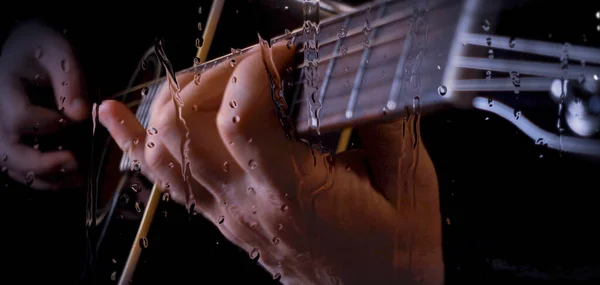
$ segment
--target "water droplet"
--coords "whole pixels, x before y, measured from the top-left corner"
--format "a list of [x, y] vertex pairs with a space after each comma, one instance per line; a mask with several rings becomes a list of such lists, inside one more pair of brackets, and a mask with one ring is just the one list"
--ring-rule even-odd
[[8, 171], [7, 167], [5, 166], [4, 166], [0, 169], [2, 173], [7, 173]]
[[345, 87], [349, 87], [350, 83], [349, 80], [345, 80]]
[[41, 58], [43, 54], [43, 49], [41, 47], [37, 47], [39, 48], [36, 48], [35, 53], [35, 57], [39, 59], [40, 58]]
[[231, 60], [229, 65], [232, 67], [235, 67], [236, 63], [236, 61], [237, 60], [233, 59]]
[[137, 212], [141, 212], [142, 211], [142, 207], [143, 207], [141, 204], [141, 202], [137, 201], [135, 203], [135, 209]]
[[63, 81], [62, 84], [62, 86], [66, 87], [67, 86], [70, 84], [66, 81]]
[[237, 81], [237, 78], [235, 76], [231, 78], [233, 79], [231, 80], [233, 84], [234, 82], [234, 85]]
[[280, 242], [281, 241], [279, 237], [275, 236], [272, 240], [273, 244], [278, 245]]
[[165, 189], [170, 189], [171, 185], [170, 182], [166, 182], [165, 185]]
[[598, 81], [599, 79], [598, 75], [594, 74], [593, 76], [594, 80]]
[[282, 227], [284, 227], [283, 224], [280, 223], [279, 225], [278, 223], [277, 230], [280, 231], [284, 228]]
[[127, 205], [129, 202], [129, 196], [126, 194], [122, 194], [119, 198], [120, 205], [122, 206], [122, 207]]
[[250, 137], [249, 139], [248, 137], [248, 143], [252, 143], [253, 141], [254, 140]]
[[519, 111], [515, 109], [514, 112], [514, 116], [517, 121], [520, 117], [521, 111]]
[[64, 148], [62, 146], [58, 146], [57, 148], [58, 150], [62, 150]]
[[280, 273], [276, 273], [273, 275], [273, 279], [277, 281], [279, 281], [281, 279], [281, 275]]
[[224, 221], [225, 217], [222, 215], [218, 217], [218, 224], [222, 224]]
[[284, 32], [286, 35], [290, 35], [291, 33], [292, 32], [288, 29], [285, 29]]
[[122, 119], [118, 122], [121, 124], [124, 124], [125, 122], [126, 121]]
[[439, 65], [437, 66], [438, 70], [441, 70], [441, 66]]
[[220, 204], [222, 207], [226, 207], [228, 203], [227, 200], [223, 199], [222, 199], [220, 203]]
[[148, 91], [149, 91], [148, 87], [144, 87], [143, 89], [142, 87], [141, 94], [142, 96], [146, 96], [148, 95]]
[[342, 44], [340, 47], [340, 51], [342, 54], [343, 55], [347, 55], [348, 51], [348, 50], [347, 46], [346, 46]]
[[599, 11], [598, 12], [597, 11], [595, 15], [597, 19], [600, 19], [600, 11]]
[[155, 147], [155, 143], [153, 142], [148, 142], [147, 145], [148, 148], [154, 148]]
[[147, 248], [148, 246], [148, 239], [146, 237], [142, 237], [139, 242], [140, 243], [140, 247], [143, 248]]
[[197, 105], [193, 105], [192, 108], [194, 112], [197, 112], [198, 110], [198, 106]]
[[134, 160], [131, 162], [130, 169], [131, 171], [138, 172], [141, 170], [141, 164], [139, 160]]
[[349, 71], [349, 66], [346, 66], [344, 69], [344, 70], [347, 74]]
[[61, 63], [61, 67], [64, 72], [69, 72], [70, 68], [69, 64], [67, 60], [62, 60]]
[[227, 161], [224, 162], [222, 167], [224, 172], [228, 172], [229, 168], [229, 165]]
[[485, 31], [489, 31], [490, 27], [490, 23], [487, 19], [485, 20], [484, 21], [482, 25], [483, 30]]
[[163, 193], [162, 198], [163, 201], [165, 202], [169, 202], [170, 198], [170, 194], [168, 193]]
[[237, 106], [237, 102], [235, 100], [231, 100], [233, 101], [230, 101], [229, 106], [232, 108], [236, 108]]
[[201, 61], [199, 57], [195, 57], [193, 61], [194, 66], [197, 66], [201, 64]]
[[28, 185], [32, 185], [35, 179], [35, 175], [33, 171], [30, 171], [26, 174], [25, 179], [25, 183]]
[[251, 168], [249, 169], [255, 169], [257, 167], [257, 163], [253, 160], [251, 160], [248, 162], [248, 166]]
[[367, 36], [369, 35], [371, 30], [368, 22], [366, 22], [364, 26], [363, 31], [364, 35]]
[[234, 124], [239, 122], [240, 121], [240, 117], [238, 116], [234, 116], [232, 119], [232, 121]]
[[439, 95], [443, 96], [446, 95], [447, 91], [447, 87], [445, 85], [441, 85], [438, 87], [438, 91]]
[[339, 39], [342, 39], [346, 37], [347, 35], [347, 31], [345, 27], [341, 27], [343, 28], [340, 28], [340, 31], [337, 35]]
[[286, 212], [289, 208], [288, 205], [284, 204], [285, 205], [282, 205], [280, 209], [281, 209], [282, 212]]
[[252, 221], [250, 225], [251, 230], [252, 229], [254, 229], [258, 228], [258, 223], [256, 221]]
[[38, 145], [37, 143], [33, 145], [33, 148], [37, 150], [39, 149], [39, 143]]
[[139, 143], [139, 139], [138, 138], [134, 138], [132, 142], [135, 146], [136, 145]]
[[513, 37], [512, 36], [509, 40], [509, 46], [510, 48], [514, 48], [515, 46], [515, 38]]
[[169, 162], [168, 167], [172, 169], [173, 167], [174, 169], [174, 165], [175, 166], [173, 162]]
[[195, 43], [196, 48], [201, 48], [203, 44], [203, 42], [200, 38], [196, 38]]
[[259, 259], [260, 255], [259, 250], [257, 248], [253, 248], [250, 253], [250, 258], [255, 261]]
[[110, 279], [111, 277], [111, 281], [116, 281], [117, 272], [115, 271], [114, 270], [111, 274]]
[[158, 134], [158, 130], [154, 127], [152, 127], [147, 130], [147, 131], [149, 135], [154, 135]]
[[142, 70], [146, 70], [147, 68], [148, 63], [146, 59], [144, 59], [143, 61], [142, 59], [141, 66]]
[[132, 183], [130, 186], [130, 187], [132, 190], [133, 191], [136, 193], [140, 191], [141, 189], [141, 185], [138, 183]]
[[255, 195], [255, 189], [252, 187], [248, 187], [247, 192], [249, 195]]

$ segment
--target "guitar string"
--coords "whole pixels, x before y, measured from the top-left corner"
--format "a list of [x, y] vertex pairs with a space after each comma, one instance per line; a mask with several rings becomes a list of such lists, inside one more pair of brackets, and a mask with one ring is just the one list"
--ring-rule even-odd
[[[211, 64], [215, 66], [219, 64], [224, 60], [234, 59], [235, 57], [245, 53], [257, 46], [256, 44], [226, 55], [225, 55], [202, 64], [190, 67], [177, 72], [176, 75], [186, 74], [194, 72], [198, 73], [202, 73], [207, 70]], [[109, 97], [112, 99], [116, 99], [130, 93], [160, 82], [166, 80], [166, 76], [161, 78], [143, 83], [118, 92]], [[371, 25], [372, 28], [388, 25], [407, 18], [403, 16], [405, 11], [401, 11], [390, 15], [391, 16], [384, 17], [374, 21]], [[320, 47], [321, 48], [334, 43], [337, 41], [337, 35], [324, 40]], [[349, 31], [348, 30], [346, 37], [354, 36], [362, 33], [362, 28], [355, 28]], [[296, 38], [297, 34], [289, 34], [288, 38]], [[295, 52], [299, 53], [304, 50], [300, 48]]]

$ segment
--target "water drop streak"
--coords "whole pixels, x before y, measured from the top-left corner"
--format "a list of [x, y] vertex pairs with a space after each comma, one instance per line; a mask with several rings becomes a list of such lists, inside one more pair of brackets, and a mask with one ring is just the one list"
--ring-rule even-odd
[[155, 53], [167, 72], [167, 77], [169, 82], [171, 95], [179, 122], [179, 126], [185, 133], [185, 138], [181, 143], [182, 167], [182, 176], [186, 186], [185, 192], [186, 196], [186, 207], [190, 209], [194, 199], [189, 180], [190, 163], [188, 155], [190, 140], [190, 132], [186, 122], [182, 115], [182, 109], [184, 105], [182, 98], [180, 96], [181, 89], [177, 80], [172, 64], [168, 59], [164, 51], [163, 45], [161, 40], [155, 41], [154, 49]]
[[287, 115], [288, 111], [288, 106], [285, 100], [283, 90], [284, 85], [281, 79], [278, 71], [273, 59], [272, 51], [268, 44], [268, 42], [262, 39], [260, 35], [258, 35], [261, 52], [262, 57], [270, 83], [270, 95], [275, 106], [277, 115], [282, 126], [287, 139], [295, 138], [295, 131], [294, 124], [291, 118]]

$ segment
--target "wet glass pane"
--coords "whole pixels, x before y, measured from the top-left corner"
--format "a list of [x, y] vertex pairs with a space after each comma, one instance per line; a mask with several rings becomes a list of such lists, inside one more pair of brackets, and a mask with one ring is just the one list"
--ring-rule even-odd
[[2, 194], [2, 275], [19, 283], [40, 281], [73, 284], [223, 283], [294, 284], [513, 284], [593, 284], [599, 282], [596, 173], [600, 170], [600, 3], [523, 0], [497, 1], [469, 0], [352, 1], [314, 0], [250, 0], [246, 1], [199, 1], [137, 5], [98, 3], [17, 3], [0, 11], [2, 49], [0, 55], [0, 190]]

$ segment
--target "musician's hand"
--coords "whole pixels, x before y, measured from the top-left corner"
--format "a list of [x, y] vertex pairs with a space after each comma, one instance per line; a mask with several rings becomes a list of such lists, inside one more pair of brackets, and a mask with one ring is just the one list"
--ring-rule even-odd
[[[184, 104], [182, 116], [189, 126], [191, 142], [187, 154], [190, 160], [191, 184], [196, 201], [196, 208], [216, 225], [227, 238], [244, 249], [253, 257], [260, 253], [259, 261], [274, 275], [280, 273], [285, 284], [329, 284], [334, 276], [339, 276], [344, 284], [395, 284], [399, 281], [422, 279], [423, 284], [440, 284], [444, 281], [441, 245], [441, 223], [436, 175], [427, 153], [420, 141], [414, 143], [412, 120], [406, 124], [406, 136], [402, 136], [403, 121], [361, 130], [366, 151], [349, 151], [337, 156], [333, 162], [329, 156], [312, 152], [305, 143], [286, 139], [274, 110], [268, 79], [261, 52], [255, 50], [238, 61], [234, 69], [225, 63], [203, 74], [198, 86], [191, 75], [180, 76], [181, 96]], [[104, 101], [100, 107], [100, 120], [123, 150], [142, 163], [142, 171], [152, 179], [161, 179], [174, 200], [185, 203], [185, 185], [181, 172], [182, 161], [181, 148], [185, 135], [180, 126], [171, 96], [166, 87], [153, 104], [149, 131], [144, 130], [124, 105], [114, 101]], [[272, 52], [275, 64], [282, 73], [290, 64], [292, 51], [283, 46], [274, 46]], [[370, 176], [367, 166], [373, 171]]]
[[[55, 133], [63, 126], [70, 122], [84, 120], [89, 114], [85, 99], [82, 95], [82, 77], [76, 60], [67, 41], [58, 33], [38, 22], [33, 21], [22, 24], [13, 31], [3, 46], [0, 61], [0, 149], [2, 171], [18, 182], [30, 184], [34, 189], [56, 189], [71, 186], [62, 182], [75, 183], [81, 182], [64, 177], [75, 177], [72, 172], [78, 167], [73, 153], [65, 150], [57, 150], [45, 152], [40, 151], [35, 144], [33, 147], [23, 143], [26, 138], [49, 135]], [[51, 109], [37, 105], [33, 102], [48, 101], [39, 94], [30, 92], [32, 86], [48, 86], [53, 89], [54, 99], [58, 108]], [[64, 112], [59, 111], [64, 107]]]

